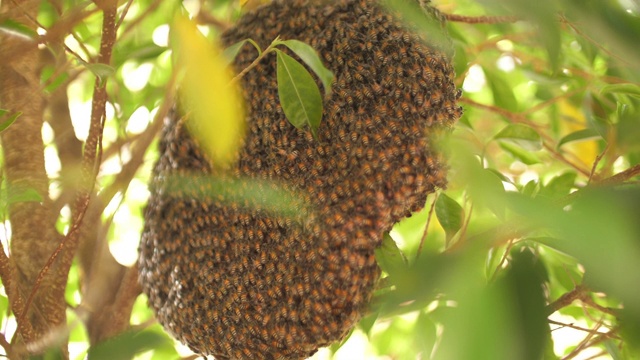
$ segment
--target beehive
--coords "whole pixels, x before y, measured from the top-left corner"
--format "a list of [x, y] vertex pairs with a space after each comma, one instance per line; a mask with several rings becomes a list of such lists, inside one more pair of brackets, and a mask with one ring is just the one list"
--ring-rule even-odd
[[[336, 76], [332, 95], [325, 97], [323, 119], [316, 141], [308, 131], [296, 129], [286, 120], [278, 100], [274, 56], [268, 56], [242, 79], [248, 110], [248, 133], [233, 174], [213, 174], [208, 162], [175, 115], [167, 121], [162, 137], [140, 250], [140, 282], [158, 319], [166, 329], [197, 353], [214, 355], [216, 359], [301, 359], [312, 355], [318, 348], [342, 339], [365, 311], [380, 273], [373, 253], [383, 236], [399, 219], [424, 206], [427, 194], [445, 185], [445, 169], [437, 152], [431, 146], [430, 135], [448, 129], [462, 112], [456, 102], [460, 94], [453, 84], [453, 69], [445, 52], [417, 38], [372, 1], [352, 0], [333, 2], [294, 0], [278, 0], [246, 15], [222, 37], [227, 45], [250, 37], [264, 48], [278, 35], [284, 39], [297, 39], [312, 45]], [[284, 194], [287, 204], [301, 204], [296, 213], [280, 213], [256, 200], [276, 188]], [[257, 51], [246, 45], [236, 59], [236, 69], [243, 69], [257, 57]], [[241, 194], [251, 187], [251, 196]]]

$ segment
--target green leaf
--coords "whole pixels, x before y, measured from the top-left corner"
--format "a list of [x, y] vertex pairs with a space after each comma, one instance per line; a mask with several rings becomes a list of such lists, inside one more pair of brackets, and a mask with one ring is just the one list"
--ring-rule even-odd
[[522, 188], [521, 193], [524, 195], [529, 197], [533, 197], [536, 193], [538, 186], [538, 182], [535, 180], [531, 180]]
[[503, 129], [497, 134], [495, 135], [494, 139], [497, 139], [511, 142], [521, 147], [526, 150], [533, 151], [537, 151], [542, 149], [542, 140], [539, 134], [532, 128], [528, 126], [520, 124], [510, 124]]
[[513, 303], [515, 313], [513, 317], [514, 325], [518, 328], [522, 346], [520, 359], [531, 360], [537, 360], [542, 357], [550, 330], [547, 322], [546, 299], [543, 286], [547, 278], [544, 266], [528, 247], [512, 251], [511, 256], [510, 267], [504, 280], [506, 286], [510, 293], [509, 297]]
[[[44, 90], [49, 93], [53, 92], [56, 89], [66, 81], [69, 77], [68, 73], [64, 72], [57, 74], [54, 66], [45, 66], [42, 71], [41, 78], [41, 83], [46, 84]], [[55, 79], [51, 77], [56, 76]]]
[[381, 246], [375, 250], [376, 259], [381, 269], [391, 276], [395, 276], [401, 271], [407, 269], [407, 260], [405, 256], [399, 248], [389, 233], [384, 233], [383, 240]]
[[36, 31], [29, 27], [21, 23], [11, 19], [3, 19], [0, 23], [0, 30], [4, 30], [11, 33], [17, 33], [32, 39], [36, 38], [38, 36]]
[[233, 62], [240, 51], [242, 47], [248, 40], [246, 39], [235, 43], [228, 47], [223, 50], [223, 55], [227, 60], [229, 63]]
[[454, 200], [442, 192], [436, 202], [435, 209], [438, 220], [445, 231], [447, 242], [461, 229], [465, 215], [464, 209]]
[[544, 47], [550, 62], [552, 71], [556, 73], [559, 68], [561, 51], [561, 32], [560, 23], [556, 20], [557, 14], [558, 2], [551, 0], [541, 0], [533, 2], [528, 0], [481, 0], [486, 6], [495, 9], [500, 8], [499, 12], [517, 16], [530, 22], [536, 26], [534, 39], [541, 43]]
[[331, 92], [331, 87], [334, 77], [333, 72], [325, 67], [314, 48], [304, 42], [296, 40], [279, 41], [281, 43], [289, 48], [313, 70], [320, 79], [324, 86], [325, 94], [329, 95]]
[[284, 190], [278, 183], [266, 180], [250, 179], [224, 179], [214, 176], [207, 176], [186, 173], [188, 174], [175, 174], [168, 176], [164, 179], [167, 193], [177, 197], [183, 197], [187, 196], [200, 199], [215, 198], [227, 203], [245, 204], [249, 207], [262, 209], [269, 212], [288, 217], [297, 216], [306, 205], [302, 200], [302, 194]]
[[618, 94], [623, 94], [632, 96], [640, 98], [640, 86], [633, 84], [624, 83], [622, 84], [616, 84], [608, 85], [604, 86], [601, 90], [601, 94], [607, 94], [611, 93]]
[[277, 70], [278, 92], [280, 101], [284, 112], [287, 118], [295, 127], [300, 129], [308, 125], [313, 135], [317, 140], [317, 133], [322, 117], [322, 98], [317, 85], [310, 74], [303, 66], [290, 56], [281, 51], [276, 49], [277, 57]]
[[520, 147], [513, 144], [509, 142], [501, 141], [499, 144], [501, 148], [507, 152], [526, 165], [530, 165], [537, 164], [541, 162], [539, 158], [535, 154], [525, 150]]
[[387, 11], [398, 16], [403, 23], [407, 25], [407, 28], [412, 29], [417, 34], [428, 34], [430, 43], [436, 47], [447, 48], [450, 44], [450, 40], [440, 20], [431, 7], [427, 6], [423, 7], [419, 2], [414, 1], [381, 0], [380, 3]]
[[494, 71], [485, 67], [483, 69], [487, 82], [493, 93], [494, 104], [501, 108], [514, 112], [518, 110], [518, 103], [513, 91], [513, 87], [511, 86], [500, 72]]
[[606, 350], [611, 356], [613, 360], [622, 360], [623, 358], [618, 346], [615, 342], [610, 339], [607, 339], [604, 343], [605, 348]]
[[487, 170], [495, 174], [501, 181], [509, 183], [515, 185], [513, 181], [499, 171], [495, 169], [491, 168], [487, 168]]
[[92, 360], [108, 360], [131, 359], [137, 354], [152, 349], [161, 347], [170, 343], [169, 339], [159, 332], [150, 330], [131, 330], [93, 346], [89, 349], [88, 358]]
[[106, 64], [98, 63], [83, 63], [83, 65], [95, 75], [102, 81], [103, 81], [108, 77], [115, 73], [115, 69], [111, 66]]
[[0, 321], [3, 321], [5, 316], [8, 314], [9, 306], [9, 302], [7, 297], [0, 295]]
[[42, 202], [43, 198], [35, 189], [31, 188], [10, 188], [8, 192], [7, 203], [8, 205], [21, 202]]
[[577, 174], [573, 172], [568, 172], [554, 178], [545, 186], [540, 190], [539, 195], [553, 199], [556, 199], [568, 195], [574, 186]]
[[[0, 132], [4, 131], [5, 130], [15, 122], [18, 117], [23, 113], [21, 112], [16, 112], [8, 117], [7, 119], [0, 122]], [[8, 115], [8, 110], [0, 109], [0, 119], [6, 115], [7, 113]]]
[[559, 148], [564, 145], [571, 142], [579, 141], [583, 141], [597, 139], [602, 139], [601, 135], [595, 130], [591, 128], [588, 128], [580, 130], [571, 133], [563, 137], [558, 143], [557, 148]]

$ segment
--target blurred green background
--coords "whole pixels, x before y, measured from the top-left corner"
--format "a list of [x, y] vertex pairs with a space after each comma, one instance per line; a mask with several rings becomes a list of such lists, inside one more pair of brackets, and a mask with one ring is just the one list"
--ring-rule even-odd
[[[464, 115], [443, 143], [450, 164], [448, 188], [428, 197], [424, 210], [398, 223], [376, 255], [385, 275], [370, 311], [344, 343], [320, 350], [315, 359], [640, 359], [640, 67], [640, 3], [632, 0], [537, 0], [433, 0], [434, 5], [447, 14], [457, 14], [447, 26], [455, 46], [456, 83], [463, 91]], [[100, 46], [101, 18], [96, 11], [71, 28], [64, 41], [70, 50], [42, 72], [42, 85], [48, 93], [65, 86], [76, 138], [86, 140], [94, 76], [106, 76], [109, 98], [103, 141], [104, 155], [97, 181], [106, 206], [102, 215], [103, 231], [115, 260], [128, 267], [135, 264], [150, 173], [157, 154], [155, 141], [141, 150], [136, 144], [157, 129], [155, 117], [166, 97], [172, 66], [168, 35], [173, 15], [183, 7], [200, 21], [200, 30], [212, 39], [244, 11], [237, 1], [170, 1], [142, 0], [123, 4], [118, 11], [127, 11], [119, 30], [111, 68], [98, 69], [78, 60], [94, 58]], [[131, 317], [131, 331], [89, 349], [88, 337], [75, 309], [83, 303], [77, 267], [72, 267], [67, 288], [70, 358], [115, 359], [173, 359], [191, 356], [188, 350], [171, 339], [154, 320], [143, 295], [137, 298]], [[54, 199], [62, 189], [61, 165], [52, 129], [46, 123], [42, 130], [51, 195]], [[55, 2], [42, 1], [38, 22], [45, 28], [53, 27], [67, 11], [96, 8], [92, 3], [67, 0]], [[15, 331], [15, 318], [9, 313], [6, 294], [0, 293], [0, 321], [6, 337]], [[134, 177], [123, 183], [118, 176], [132, 159], [140, 159]], [[70, 223], [70, 208], [62, 207], [57, 225], [59, 232], [67, 233]], [[9, 226], [6, 220], [0, 235], [6, 247]]]

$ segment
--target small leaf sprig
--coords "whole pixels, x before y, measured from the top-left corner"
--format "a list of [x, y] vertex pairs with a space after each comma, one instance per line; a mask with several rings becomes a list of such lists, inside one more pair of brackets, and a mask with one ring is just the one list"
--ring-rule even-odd
[[318, 87], [312, 76], [306, 68], [294, 58], [276, 47], [281, 45], [285, 46], [295, 53], [319, 78], [323, 85], [326, 96], [330, 94], [334, 75], [330, 70], [325, 67], [317, 53], [309, 44], [296, 40], [282, 40], [278, 37], [263, 51], [258, 44], [251, 39], [245, 39], [230, 46], [223, 52], [229, 63], [236, 57], [244, 44], [249, 43], [255, 47], [258, 52], [258, 57], [248, 66], [232, 79], [231, 83], [234, 84], [253, 68], [270, 52], [275, 52], [277, 57], [277, 72], [278, 94], [281, 105], [286, 117], [291, 124], [300, 130], [308, 125], [314, 138], [318, 139], [317, 131], [320, 125], [322, 117], [322, 96]]

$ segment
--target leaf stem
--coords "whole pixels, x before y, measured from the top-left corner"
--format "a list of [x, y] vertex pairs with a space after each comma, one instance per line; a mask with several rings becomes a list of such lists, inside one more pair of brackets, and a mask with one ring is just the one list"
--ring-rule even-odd
[[[230, 81], [229, 85], [232, 86], [234, 85], [252, 69], [257, 66], [264, 57], [269, 53], [274, 50], [275, 50], [276, 46], [280, 44], [280, 40], [277, 36], [268, 47], [264, 51], [260, 52], [258, 46], [259, 55], [250, 65], [245, 68], [237, 75]], [[256, 46], [256, 44], [253, 45]]]

